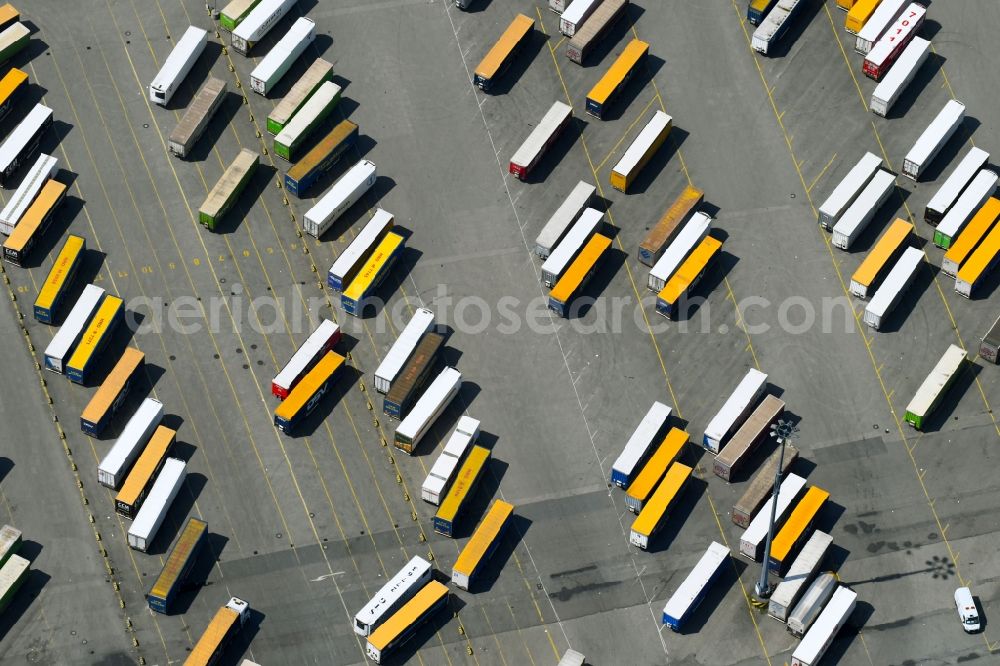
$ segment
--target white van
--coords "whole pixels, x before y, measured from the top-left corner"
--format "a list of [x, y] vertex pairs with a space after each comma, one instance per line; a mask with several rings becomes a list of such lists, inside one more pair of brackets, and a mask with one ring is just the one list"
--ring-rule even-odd
[[955, 590], [954, 599], [956, 604], [958, 615], [964, 630], [968, 633], [973, 633], [980, 630], [980, 619], [977, 608], [970, 590], [968, 587], [962, 587]]

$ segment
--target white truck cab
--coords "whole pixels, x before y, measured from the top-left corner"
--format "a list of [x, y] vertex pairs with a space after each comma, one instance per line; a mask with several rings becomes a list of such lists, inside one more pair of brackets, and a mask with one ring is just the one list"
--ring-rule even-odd
[[956, 590], [954, 596], [958, 614], [964, 630], [968, 633], [973, 633], [980, 630], [980, 617], [969, 587], [961, 587]]

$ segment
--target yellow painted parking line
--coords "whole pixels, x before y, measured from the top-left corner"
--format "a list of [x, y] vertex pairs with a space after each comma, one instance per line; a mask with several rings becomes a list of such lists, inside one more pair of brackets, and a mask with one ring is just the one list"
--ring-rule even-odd
[[819, 180], [826, 172], [832, 164], [837, 157], [837, 153], [834, 153], [830, 160], [808, 186], [806, 191], [811, 192], [814, 187]]
[[851, 65], [840, 38], [840, 34], [837, 30], [830, 11], [828, 5], [824, 3], [824, 9], [834, 36], [834, 39], [839, 49], [846, 64], [862, 104], [867, 113], [870, 109], [861, 88], [857, 77]]
[[596, 165], [596, 170], [600, 171], [607, 162], [615, 153], [619, 147], [629, 135], [634, 127], [644, 118], [646, 113], [652, 104], [658, 100], [655, 95], [645, 106], [632, 123], [628, 127], [606, 156]]
[[729, 295], [733, 300], [736, 317], [737, 326], [744, 332], [747, 340], [747, 348], [750, 352], [754, 362], [755, 367], [759, 370], [761, 367], [757, 358], [748, 329], [747, 329], [734, 294], [727, 277], [723, 275], [723, 282]]

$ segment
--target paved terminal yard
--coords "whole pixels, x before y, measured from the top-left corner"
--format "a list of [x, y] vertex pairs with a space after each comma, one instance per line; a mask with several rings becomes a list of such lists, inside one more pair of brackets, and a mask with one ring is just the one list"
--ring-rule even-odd
[[[0, 658], [11, 663], [181, 663], [217, 609], [233, 595], [251, 602], [251, 618], [222, 663], [352, 664], [365, 662], [364, 644], [350, 628], [354, 613], [411, 557], [421, 554], [446, 573], [493, 496], [516, 504], [516, 517], [475, 593], [461, 592], [393, 658], [393, 663], [553, 664], [570, 647], [595, 664], [784, 664], [798, 641], [747, 600], [761, 569], [738, 556], [740, 532], [728, 512], [748, 484], [745, 471], [730, 486], [712, 474], [711, 457], [697, 446], [706, 425], [749, 367], [760, 368], [799, 424], [797, 472], [832, 494], [816, 525], [835, 537], [827, 565], [858, 593], [859, 604], [824, 664], [989, 663], [1000, 635], [990, 624], [1000, 596], [994, 456], [1000, 433], [991, 405], [1000, 401], [999, 369], [976, 358], [921, 433], [902, 422], [907, 402], [950, 343], [974, 351], [998, 312], [995, 276], [973, 301], [955, 295], [921, 211], [968, 144], [1000, 151], [1000, 131], [992, 115], [1000, 79], [987, 50], [1000, 8], [982, 0], [933, 4], [921, 32], [936, 50], [886, 120], [866, 109], [872, 89], [834, 2], [810, 3], [770, 59], [752, 54], [744, 2], [637, 3], [584, 68], [567, 60], [557, 18], [542, 2], [477, 0], [467, 13], [441, 1], [301, 2], [246, 59], [210, 30], [207, 50], [167, 109], [148, 103], [147, 86], [187, 25], [213, 26], [198, 0], [24, 2], [17, 5], [34, 34], [14, 63], [30, 75], [29, 101], [42, 101], [56, 112], [41, 149], [57, 157], [70, 195], [24, 269], [4, 265], [15, 301], [0, 308], [4, 339], [2, 518], [23, 530], [34, 572], [0, 623]], [[95, 468], [126, 420], [120, 416], [100, 440], [79, 431], [78, 416], [93, 391], [33, 367], [56, 329], [33, 320], [30, 306], [67, 231], [85, 236], [90, 249], [72, 294], [90, 280], [124, 298], [140, 330], [117, 333], [96, 374], [99, 382], [127, 343], [146, 352], [148, 368], [126, 409], [148, 394], [163, 402], [189, 475], [149, 553], [129, 550], [112, 492], [97, 484]], [[333, 176], [362, 156], [380, 169], [375, 188], [319, 241], [296, 233], [310, 200], [297, 200], [275, 185], [288, 164], [270, 153], [216, 234], [198, 225], [196, 209], [240, 148], [271, 149], [265, 115], [317, 55], [330, 61], [345, 95], [333, 115], [359, 123], [361, 139]], [[396, 424], [384, 415], [370, 375], [416, 306], [430, 307], [451, 330], [444, 359], [463, 372], [464, 388], [412, 458], [387, 446]], [[664, 402], [693, 439], [682, 459], [697, 472], [649, 553], [628, 546], [629, 514], [621, 491], [607, 487], [611, 464], [653, 400]], [[696, 291], [707, 298], [685, 323], [656, 317], [635, 247], [688, 182], [701, 188], [724, 254]], [[866, 150], [882, 155], [895, 173], [916, 137], [952, 96], [966, 104], [968, 118], [920, 183], [904, 180], [850, 253], [831, 247], [814, 210]], [[544, 222], [580, 179], [596, 183], [614, 229], [613, 251], [584, 292], [597, 301], [567, 321], [546, 310], [534, 240]], [[275, 430], [269, 381], [311, 330], [310, 315], [339, 321], [350, 366], [295, 437]], [[379, 292], [388, 304], [364, 320], [346, 316], [325, 284], [325, 271], [378, 205], [409, 233], [406, 251]], [[494, 459], [455, 541], [435, 534], [419, 486], [460, 414], [478, 417]], [[865, 252], [895, 217], [912, 217], [930, 260], [881, 332], [856, 321], [865, 306], [845, 288]], [[151, 614], [143, 599], [189, 515], [209, 522], [209, 549], [174, 615]], [[661, 624], [663, 605], [713, 539], [735, 554], [683, 634]], [[302, 14], [317, 22], [317, 39], [267, 100], [249, 90], [249, 73], [274, 41]], [[208, 74], [225, 79], [231, 92], [188, 162], [169, 156], [165, 140]], [[650, 58], [602, 121], [584, 114], [584, 96], [633, 36], [650, 42]], [[506, 173], [510, 156], [556, 99], [573, 105], [575, 119], [525, 184]], [[518, 12], [536, 19], [536, 33], [491, 95], [471, 87], [471, 71]], [[609, 171], [656, 109], [672, 114], [675, 128], [626, 196], [608, 185]], [[961, 583], [970, 585], [988, 622], [983, 634], [965, 635], [956, 621], [951, 594]], [[2, 124], [8, 133], [27, 107], [24, 100]]]

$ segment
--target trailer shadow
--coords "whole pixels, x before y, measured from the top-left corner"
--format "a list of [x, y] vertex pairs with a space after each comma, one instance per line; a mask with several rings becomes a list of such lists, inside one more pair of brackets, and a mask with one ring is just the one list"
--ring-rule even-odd
[[967, 143], [981, 124], [980, 119], [966, 114], [962, 122], [937, 155], [921, 174], [918, 180], [923, 183], [931, 182], [937, 180], [953, 162], [958, 155], [965, 147]]
[[924, 267], [918, 266], [916, 274], [896, 305], [889, 313], [888, 317], [883, 320], [878, 331], [871, 331], [876, 334], [898, 332], [916, 306], [922, 294], [926, 292], [934, 281], [934, 277], [940, 269], [934, 266], [928, 261], [924, 261]]
[[707, 482], [692, 475], [688, 479], [686, 486], [682, 490], [680, 497], [676, 500], [677, 504], [669, 510], [669, 514], [664, 519], [665, 527], [651, 538], [647, 550], [651, 554], [666, 552], [673, 543], [690, 517], [695, 507], [707, 489]]
[[654, 79], [656, 74], [661, 70], [665, 63], [663, 59], [652, 54], [647, 54], [644, 65], [640, 64], [618, 94], [613, 97], [609, 107], [605, 112], [600, 120], [604, 122], [611, 122], [620, 120], [635, 101], [641, 91], [650, 89], [649, 85]]
[[[518, 52], [512, 55], [510, 63], [507, 68], [497, 75], [491, 86], [490, 91], [482, 94], [495, 97], [508, 94], [519, 81], [523, 75], [541, 52], [551, 37], [538, 30], [536, 26]], [[482, 52], [482, 56], [486, 55], [493, 42]], [[469, 86], [475, 86], [470, 79]], [[497, 34], [495, 39], [499, 39], [501, 34]], [[478, 63], [476, 58], [469, 59]]]
[[[224, 132], [234, 122], [242, 104], [242, 96], [228, 89], [223, 95], [223, 99], [219, 102], [219, 106], [203, 133], [191, 148], [184, 160], [188, 162], [196, 163], [205, 161], [221, 139]], [[171, 154], [170, 159], [176, 159]]]
[[5, 456], [0, 456], [0, 484], [6, 478], [15, 466], [13, 460]]
[[644, 8], [631, 2], [625, 8], [623, 15], [611, 26], [603, 39], [593, 47], [581, 66], [585, 69], [593, 68], [601, 64], [605, 57], [618, 47], [626, 36], [630, 34], [632, 27], [645, 12]]
[[34, 59], [43, 54], [48, 52], [50, 47], [47, 42], [38, 38], [42, 31], [33, 21], [27, 20], [20, 21], [30, 31], [29, 40], [22, 50], [15, 54], [7, 64], [22, 70], [26, 69]]
[[202, 474], [195, 472], [188, 472], [180, 490], [168, 509], [166, 517], [161, 525], [147, 551], [147, 555], [164, 555], [169, 549], [170, 545], [174, 542], [186, 523], [190, 513], [207, 482], [207, 478]]
[[[607, 249], [604, 257], [591, 279], [580, 289], [580, 294], [570, 303], [566, 320], [585, 319], [627, 260], [627, 255], [622, 251], [612, 246]], [[597, 318], [607, 315], [598, 311]]]
[[[671, 130], [663, 145], [656, 152], [642, 169], [633, 182], [627, 189], [628, 195], [636, 195], [645, 193], [679, 150], [688, 137], [690, 133], [675, 125]], [[676, 170], [681, 171], [679, 164]]]
[[985, 301], [990, 299], [994, 294], [1000, 284], [1000, 271], [994, 266], [974, 287], [972, 293], [972, 300], [978, 300]]
[[212, 233], [222, 235], [232, 234], [248, 218], [255, 203], [263, 194], [265, 190], [278, 175], [277, 170], [268, 163], [262, 161], [251, 176], [246, 185], [232, 206], [221, 219], [216, 222], [215, 229], [211, 231], [206, 228], [200, 231], [204, 233]]
[[846, 562], [850, 555], [850, 550], [835, 542], [830, 544], [826, 555], [820, 563], [820, 572], [825, 571], [839, 572]]
[[827, 499], [816, 518], [814, 528], [829, 534], [834, 528], [846, 511], [844, 506], [830, 499]]
[[526, 535], [533, 522], [528, 518], [515, 512], [511, 516], [507, 524], [498, 538], [499, 540], [495, 550], [486, 564], [484, 564], [478, 576], [470, 585], [469, 593], [481, 592], [486, 593], [491, 592], [508, 562], [513, 555], [518, 545], [524, 541]]
[[[0, 641], [4, 640], [13, 626], [28, 615], [33, 603], [51, 579], [50, 575], [43, 570], [31, 568], [20, 588], [15, 594], [9, 605], [0, 616]], [[34, 542], [24, 541], [21, 547], [21, 553]]]
[[916, 101], [926, 89], [930, 82], [936, 78], [941, 70], [946, 59], [942, 56], [931, 52], [923, 64], [917, 71], [913, 79], [906, 87], [900, 96], [887, 113], [887, 119], [898, 119], [904, 117], [910, 110]]
[[172, 603], [169, 615], [185, 615], [191, 607], [199, 592], [206, 587], [211, 587], [215, 583], [208, 581], [217, 561], [221, 561], [221, 554], [228, 542], [228, 538], [222, 535], [208, 531], [205, 536], [206, 542], [199, 553], [185, 582]]
[[[938, 432], [944, 429], [947, 423], [951, 420], [958, 422], [961, 418], [954, 414], [962, 397], [968, 394], [971, 390], [983, 368], [974, 362], [969, 361], [964, 364], [964, 368], [958, 373], [952, 384], [946, 391], [940, 402], [923, 424], [922, 429], [925, 433]], [[928, 374], [932, 368], [928, 366], [927, 370]]]
[[524, 181], [527, 184], [535, 184], [544, 182], [569, 152], [571, 148], [582, 135], [585, 128], [588, 124], [586, 120], [573, 116], [569, 120], [564, 128], [549, 149], [545, 151], [536, 165], [528, 174]]
[[715, 610], [722, 604], [724, 599], [739, 580], [742, 574], [749, 565], [738, 556], [730, 555], [728, 562], [723, 564], [717, 579], [711, 584], [705, 597], [683, 625], [678, 633], [682, 635], [698, 634], [705, 627]]
[[473, 14], [480, 13], [487, 9], [491, 4], [493, 0], [470, 0], [470, 5], [466, 8], [457, 10], [467, 14]]

